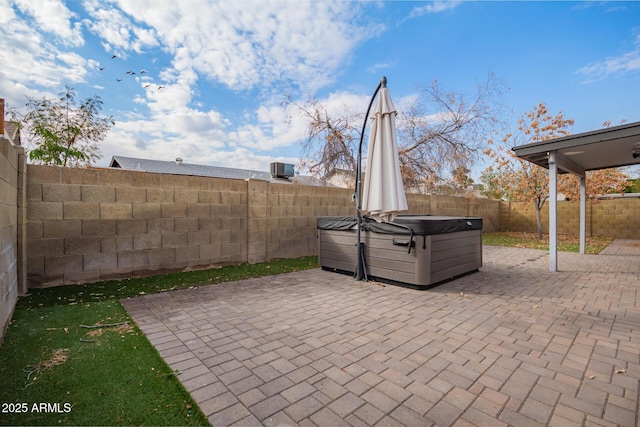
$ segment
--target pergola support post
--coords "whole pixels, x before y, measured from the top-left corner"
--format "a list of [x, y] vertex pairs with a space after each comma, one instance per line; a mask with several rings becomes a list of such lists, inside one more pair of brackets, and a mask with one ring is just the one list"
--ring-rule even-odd
[[586, 250], [586, 176], [582, 175], [580, 178], [580, 254], [585, 254]]
[[557, 271], [557, 183], [558, 167], [556, 163], [556, 152], [552, 150], [549, 154], [548, 165], [549, 163], [549, 252], [549, 269], [553, 272]]

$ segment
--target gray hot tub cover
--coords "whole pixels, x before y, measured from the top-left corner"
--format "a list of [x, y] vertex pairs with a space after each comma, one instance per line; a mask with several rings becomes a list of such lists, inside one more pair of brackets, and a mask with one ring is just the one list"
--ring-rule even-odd
[[[362, 226], [362, 230], [385, 234], [395, 234], [418, 235], [422, 236], [448, 233], [471, 230], [482, 230], [482, 218], [476, 217], [456, 217], [421, 215], [398, 215], [393, 223], [379, 223], [367, 216], [363, 217]], [[328, 217], [317, 217], [317, 228], [324, 230], [345, 230], [354, 229], [357, 225], [357, 218], [348, 216], [326, 216]]]

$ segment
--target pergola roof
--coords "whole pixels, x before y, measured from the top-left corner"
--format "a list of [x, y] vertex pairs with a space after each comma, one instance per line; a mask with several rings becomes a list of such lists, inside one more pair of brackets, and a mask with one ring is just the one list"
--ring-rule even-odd
[[[584, 133], [571, 135], [546, 141], [530, 143], [512, 148], [518, 157], [549, 169], [549, 152], [554, 151], [563, 160], [558, 163], [560, 173], [571, 172], [581, 175], [586, 171], [640, 164], [640, 122], [634, 122], [614, 127], [601, 129]], [[633, 153], [637, 153], [635, 159]]]

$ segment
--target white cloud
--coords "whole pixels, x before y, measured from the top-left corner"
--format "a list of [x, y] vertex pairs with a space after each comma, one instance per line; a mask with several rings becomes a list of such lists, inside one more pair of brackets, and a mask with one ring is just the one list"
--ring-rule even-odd
[[103, 45], [106, 51], [111, 53], [115, 52], [120, 56], [126, 56], [126, 51], [142, 52], [145, 48], [157, 46], [158, 42], [154, 29], [144, 28], [136, 25], [126, 16], [117, 9], [112, 7], [106, 3], [98, 0], [86, 0], [83, 4], [87, 12], [93, 18], [83, 21], [88, 29], [103, 39]]
[[[102, 144], [103, 153], [111, 153], [124, 156], [170, 161], [180, 156], [187, 163], [214, 165], [235, 168], [263, 171], [268, 171], [270, 162], [277, 161], [296, 164], [299, 159], [289, 157], [266, 155], [261, 155], [254, 150], [243, 147], [228, 148], [213, 144], [207, 145], [202, 142], [196, 143], [189, 141], [188, 136], [172, 138], [151, 138], [147, 135], [142, 136], [131, 131], [138, 130], [135, 125], [143, 125], [143, 122], [136, 123], [130, 122], [124, 127], [118, 126], [112, 130], [107, 138]], [[111, 154], [101, 160], [97, 164], [105, 166], [110, 162]]]
[[177, 157], [182, 157], [186, 160], [191, 159], [193, 163], [203, 163], [202, 158], [208, 153], [225, 147], [225, 126], [217, 112], [201, 112], [185, 109], [160, 117], [154, 117], [151, 121], [147, 118], [120, 122], [111, 130], [102, 145], [102, 151], [106, 153], [115, 153], [121, 155], [161, 160], [171, 160]]
[[13, 0], [15, 4], [22, 12], [31, 16], [35, 20], [36, 26], [44, 32], [51, 33], [57, 36], [64, 44], [74, 46], [80, 46], [84, 44], [81, 29], [81, 24], [77, 22], [72, 23], [72, 18], [76, 18], [76, 15], [69, 10], [60, 0], [40, 0], [36, 1], [30, 0]]
[[[199, 1], [162, 2], [146, 0], [134, 1], [118, 0], [118, 6], [124, 13], [137, 18], [154, 30], [166, 50], [174, 56], [173, 65], [176, 70], [192, 69], [211, 80], [220, 82], [234, 90], [244, 90], [290, 80], [296, 86], [312, 91], [332, 81], [356, 45], [373, 34], [375, 30], [357, 25], [356, 21], [360, 8], [358, 4], [343, 2], [315, 1], [285, 2], [281, 1], [221, 2]], [[101, 15], [93, 13], [94, 19], [107, 20], [106, 13], [119, 14], [112, 6], [105, 6]], [[125, 46], [125, 40], [114, 34], [108, 39], [111, 44]], [[104, 24], [96, 23], [96, 27]]]
[[378, 64], [374, 64], [368, 68], [369, 73], [374, 74], [378, 73], [379, 71], [391, 68], [394, 64], [384, 63], [376, 63]]
[[[18, 15], [7, 0], [0, 0], [0, 61], [2, 65], [0, 69], [0, 91], [11, 106], [21, 106], [25, 101], [25, 96], [39, 96], [43, 93], [37, 88], [52, 88], [59, 91], [63, 82], [72, 85], [76, 83], [85, 81], [87, 74], [87, 68], [95, 66], [95, 62], [86, 59], [76, 53], [63, 50], [48, 40], [49, 36], [38, 31], [39, 27], [27, 18]], [[58, 32], [65, 33], [58, 28]]]
[[601, 80], [613, 75], [622, 75], [640, 71], [640, 34], [636, 39], [634, 49], [617, 56], [611, 56], [592, 64], [580, 68], [577, 72], [585, 77], [584, 83], [590, 83]]
[[426, 5], [414, 8], [411, 12], [408, 18], [412, 18], [428, 14], [440, 13], [457, 7], [462, 3], [459, 1], [454, 1], [436, 0], [431, 3]]
[[[276, 149], [289, 146], [305, 139], [307, 130], [307, 119], [296, 105], [290, 105], [288, 109], [278, 105], [262, 105], [256, 112], [257, 122], [244, 125], [229, 133], [228, 138], [229, 144], [263, 152], [267, 152]], [[365, 113], [370, 97], [341, 92], [337, 92], [317, 101], [326, 109], [328, 114], [334, 117], [347, 115], [351, 117], [356, 117]], [[297, 100], [297, 105], [305, 105], [304, 101]]]
[[261, 106], [256, 113], [257, 118], [257, 122], [240, 126], [235, 130], [228, 134], [228, 141], [229, 145], [250, 148], [257, 151], [266, 152], [278, 148], [289, 146], [304, 137], [305, 131], [305, 126], [303, 122], [295, 119], [289, 120], [287, 112], [282, 106]]
[[[169, 76], [175, 82], [161, 86], [155, 83], [144, 89], [145, 81], [138, 82], [145, 92], [145, 97], [137, 97], [135, 102], [144, 103], [149, 110], [148, 115], [132, 114], [116, 124], [102, 144], [103, 152], [159, 160], [170, 160], [180, 157], [191, 163], [202, 163], [207, 153], [226, 148], [228, 121], [216, 110], [204, 111], [188, 107], [192, 96], [191, 84], [196, 75], [187, 73]], [[108, 162], [109, 159], [103, 159], [102, 163]]]
[[329, 114], [332, 115], [341, 115], [345, 114], [353, 116], [359, 114], [365, 115], [364, 114], [372, 96], [370, 95], [357, 95], [352, 93], [342, 92], [331, 93], [326, 99], [320, 101], [326, 107]]

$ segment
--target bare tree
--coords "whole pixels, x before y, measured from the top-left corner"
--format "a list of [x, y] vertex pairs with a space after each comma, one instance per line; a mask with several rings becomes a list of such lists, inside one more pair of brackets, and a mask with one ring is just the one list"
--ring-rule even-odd
[[284, 103], [286, 107], [293, 107], [299, 111], [307, 123], [307, 135], [302, 147], [302, 165], [307, 168], [313, 176], [323, 177], [332, 172], [339, 171], [343, 173], [354, 183], [356, 172], [356, 157], [360, 134], [360, 128], [364, 113], [349, 113], [346, 104], [340, 114], [334, 115], [328, 111], [327, 107], [315, 98], [302, 105], [297, 103], [287, 96]]
[[419, 88], [419, 96], [415, 102], [401, 111], [398, 130], [401, 167], [406, 185], [422, 192], [435, 193], [446, 183], [446, 187], [457, 187], [461, 191], [466, 183], [456, 178], [456, 171], [468, 170], [478, 158], [492, 134], [502, 130], [505, 124], [501, 99], [505, 88], [504, 83], [490, 72], [485, 81], [477, 85], [477, 91], [471, 95], [455, 91], [446, 92], [436, 80], [429, 85]]
[[[447, 188], [457, 185], [465, 186], [464, 180], [456, 179], [454, 172], [471, 168], [493, 133], [502, 131], [504, 122], [503, 107], [501, 100], [506, 85], [493, 74], [489, 72], [486, 81], [477, 85], [477, 91], [471, 95], [455, 91], [445, 91], [437, 81], [417, 87], [418, 95], [414, 101], [403, 105], [396, 103], [398, 110], [398, 144], [402, 176], [406, 188], [415, 192], [436, 192], [445, 183]], [[322, 176], [337, 169], [355, 178], [357, 151], [364, 112], [356, 114], [348, 112], [346, 105], [342, 113], [333, 114], [328, 111], [326, 106], [316, 99], [300, 105], [287, 98], [285, 105], [296, 107], [307, 121], [307, 138], [303, 146], [303, 156], [308, 159], [307, 167], [315, 176]]]

